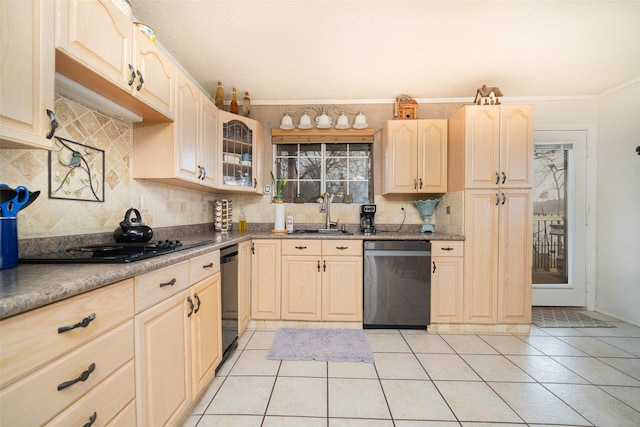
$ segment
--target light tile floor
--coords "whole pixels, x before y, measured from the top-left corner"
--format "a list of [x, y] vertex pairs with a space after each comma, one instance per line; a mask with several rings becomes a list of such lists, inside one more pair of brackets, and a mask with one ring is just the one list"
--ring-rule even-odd
[[184, 426], [267, 427], [408, 427], [571, 426], [640, 427], [640, 328], [599, 315], [602, 320], [616, 323], [616, 328], [532, 328], [528, 335], [490, 334], [436, 334], [410, 330], [365, 330], [367, 338], [375, 354], [376, 364], [354, 363], [272, 361], [265, 358], [276, 331], [249, 330], [241, 337], [239, 347], [224, 365]]

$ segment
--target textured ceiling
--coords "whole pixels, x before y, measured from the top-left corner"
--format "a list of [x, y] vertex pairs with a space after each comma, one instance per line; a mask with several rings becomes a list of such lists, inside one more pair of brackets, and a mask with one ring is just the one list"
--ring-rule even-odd
[[337, 101], [362, 103], [393, 100], [398, 94], [407, 94], [417, 99], [444, 98], [471, 98], [480, 85], [498, 86], [506, 97], [540, 97], [593, 96], [640, 77], [640, 0], [622, 1], [437, 1], [433, 0], [413, 1], [364, 1], [192, 0], [130, 0], [135, 18], [153, 28], [159, 41], [208, 93], [212, 94], [218, 80], [222, 81], [229, 98], [231, 86], [236, 86], [240, 95], [247, 89], [255, 104]]

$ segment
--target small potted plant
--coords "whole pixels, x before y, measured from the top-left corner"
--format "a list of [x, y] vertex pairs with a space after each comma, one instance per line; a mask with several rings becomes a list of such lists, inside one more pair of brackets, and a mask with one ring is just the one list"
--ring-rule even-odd
[[286, 181], [287, 181], [285, 177], [280, 177], [277, 181], [272, 171], [271, 170], [271, 175], [273, 186], [273, 198], [274, 202], [279, 204], [283, 203], [284, 193], [284, 189], [286, 185]]

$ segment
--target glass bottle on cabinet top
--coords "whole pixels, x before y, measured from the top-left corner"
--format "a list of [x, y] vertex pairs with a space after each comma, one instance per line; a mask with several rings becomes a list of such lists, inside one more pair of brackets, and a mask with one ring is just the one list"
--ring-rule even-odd
[[248, 127], [245, 123], [237, 120], [233, 120], [223, 124], [223, 143], [222, 152], [223, 184], [228, 185], [246, 187], [252, 187], [254, 183], [253, 158], [253, 130]]

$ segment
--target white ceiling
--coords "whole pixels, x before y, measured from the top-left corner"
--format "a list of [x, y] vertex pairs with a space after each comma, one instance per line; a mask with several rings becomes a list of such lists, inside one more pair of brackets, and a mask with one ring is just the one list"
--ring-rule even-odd
[[560, 97], [593, 96], [640, 77], [640, 0], [613, 1], [532, 1], [360, 0], [325, 1], [233, 0], [130, 0], [135, 19], [154, 28], [159, 43], [212, 95], [218, 80], [222, 81], [229, 99], [232, 86], [236, 86], [241, 97], [245, 90], [250, 91], [253, 104], [275, 104], [335, 101], [362, 103], [392, 100], [402, 93], [417, 99], [471, 98], [482, 84], [499, 87], [506, 97]]

